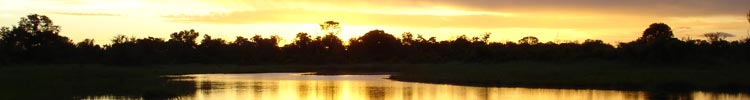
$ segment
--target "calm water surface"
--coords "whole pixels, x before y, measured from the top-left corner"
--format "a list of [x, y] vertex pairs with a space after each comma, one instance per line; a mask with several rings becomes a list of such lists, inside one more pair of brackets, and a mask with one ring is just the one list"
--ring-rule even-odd
[[725, 94], [719, 93], [697, 92], [679, 94], [675, 95], [655, 96], [661, 94], [650, 94], [646, 92], [638, 91], [599, 90], [583, 89], [546, 89], [524, 88], [484, 87], [459, 86], [455, 85], [418, 83], [394, 81], [386, 79], [389, 75], [339, 75], [331, 76], [309, 75], [302, 75], [302, 73], [263, 73], [259, 74], [201, 74], [187, 75], [195, 78], [187, 79], [183, 79], [178, 81], [195, 81], [197, 89], [194, 95], [181, 96], [175, 99], [204, 100], [636, 100], [659, 99], [684, 99], [707, 100], [745, 100], [750, 99], [750, 95], [746, 94]]

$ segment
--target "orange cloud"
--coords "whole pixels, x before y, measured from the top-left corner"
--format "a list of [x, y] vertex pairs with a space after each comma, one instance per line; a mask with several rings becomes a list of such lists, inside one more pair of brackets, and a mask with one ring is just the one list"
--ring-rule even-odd
[[[628, 23], [619, 23], [620, 21], [649, 23], [649, 22], [642, 19], [649, 19], [637, 16], [616, 16], [598, 15], [590, 14], [590, 16], [563, 15], [541, 14], [530, 14], [514, 16], [507, 16], [483, 14], [473, 15], [462, 15], [452, 16], [430, 15], [394, 14], [384, 14], [356, 12], [328, 11], [317, 11], [297, 9], [279, 9], [275, 10], [245, 11], [225, 13], [215, 13], [207, 15], [175, 15], [163, 16], [174, 22], [185, 23], [233, 24], [279, 24], [287, 23], [291, 24], [308, 23], [315, 23], [330, 20], [334, 20], [351, 25], [392, 26], [406, 27], [427, 28], [451, 27], [456, 28], [507, 28], [524, 27], [547, 28], [595, 28], [622, 27]], [[641, 23], [629, 24], [631, 26], [641, 26]], [[579, 15], [587, 15], [585, 14], [576, 14]]]

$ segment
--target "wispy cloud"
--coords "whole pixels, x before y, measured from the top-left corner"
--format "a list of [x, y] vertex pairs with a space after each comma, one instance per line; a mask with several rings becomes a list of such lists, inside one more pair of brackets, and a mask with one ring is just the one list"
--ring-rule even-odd
[[330, 0], [300, 1], [282, 1], [248, 0], [239, 1], [235, 0], [212, 0], [204, 2], [234, 9], [249, 10], [256, 10], [286, 8], [317, 9], [332, 9], [389, 12], [396, 13], [406, 11], [417, 11], [425, 13], [436, 13], [423, 10], [447, 8], [476, 12], [499, 13], [560, 13], [577, 12], [602, 13], [624, 15], [659, 16], [717, 16], [734, 15], [747, 12], [750, 8], [747, 4], [750, 4], [750, 0], [620, 0], [616, 1], [604, 0], [415, 0], [411, 1], [395, 0], [358, 0], [352, 1]]
[[477, 10], [496, 11], [529, 12], [568, 12], [572, 11], [577, 12], [607, 13], [612, 14], [625, 14], [651, 16], [712, 16], [735, 15], [750, 10], [750, 0], [619, 0], [615, 1], [605, 0], [434, 0], [433, 2], [438, 2], [438, 4], [448, 5]]
[[[384, 26], [431, 28], [441, 28], [445, 27], [458, 28], [526, 28], [530, 27], [537, 28], [600, 28], [622, 26], [640, 26], [644, 23], [650, 23], [640, 17], [636, 17], [628, 16], [624, 17], [618, 16], [602, 16], [596, 15], [576, 14], [575, 16], [567, 15], [548, 16], [535, 14], [515, 15], [511, 16], [491, 14], [444, 15], [416, 14], [384, 13], [356, 12], [340, 11], [325, 11], [297, 9], [276, 9], [273, 10], [239, 11], [227, 13], [215, 13], [204, 15], [176, 15], [162, 16], [172, 22], [183, 23], [231, 24], [282, 24], [286, 23], [290, 24], [313, 23], [330, 20], [338, 21], [348, 25], [361, 25]], [[618, 20], [634, 23], [620, 23], [616, 24], [610, 20]]]
[[80, 16], [123, 16], [119, 14], [101, 13], [90, 13], [74, 12], [52, 12], [51, 14], [69, 15]]

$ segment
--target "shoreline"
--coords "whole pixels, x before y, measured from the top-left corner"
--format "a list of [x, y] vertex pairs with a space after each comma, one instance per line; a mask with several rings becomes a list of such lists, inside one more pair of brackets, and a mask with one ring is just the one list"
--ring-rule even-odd
[[[511, 87], [534, 88], [563, 89], [589, 89], [657, 92], [670, 94], [675, 93], [688, 93], [692, 91], [698, 91], [728, 93], [750, 93], [750, 73], [743, 72], [750, 68], [740, 64], [722, 67], [698, 65], [686, 65], [682, 67], [657, 67], [660, 65], [646, 65], [613, 63], [609, 62], [570, 63], [510, 62], [497, 64], [357, 64], [319, 65], [230, 65], [208, 64], [176, 65], [122, 66], [94, 65], [24, 65], [0, 67], [0, 79], [9, 81], [0, 84], [6, 86], [33, 86], [31, 87], [8, 87], [5, 92], [0, 92], [0, 99], [18, 99], [28, 97], [23, 95], [48, 94], [52, 96], [37, 96], [52, 99], [106, 94], [111, 95], [140, 97], [157, 94], [179, 95], [188, 94], [195, 92], [195, 83], [169, 82], [168, 78], [160, 77], [167, 75], [205, 74], [262, 73], [287, 72], [318, 72], [313, 75], [336, 75], [345, 74], [368, 75], [380, 75], [387, 74], [392, 75], [386, 79], [395, 81], [487, 87]], [[64, 91], [79, 91], [74, 93]]]

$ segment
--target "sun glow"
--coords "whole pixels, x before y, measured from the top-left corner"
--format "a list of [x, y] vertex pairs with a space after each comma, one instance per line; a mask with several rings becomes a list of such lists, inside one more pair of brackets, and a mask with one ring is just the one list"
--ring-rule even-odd
[[[692, 37], [700, 37], [701, 33], [721, 31], [738, 35], [730, 40], [745, 37], [747, 23], [740, 13], [735, 14], [728, 11], [715, 11], [711, 12], [686, 8], [678, 12], [665, 12], [670, 9], [631, 10], [645, 8], [638, 5], [625, 4], [614, 6], [600, 7], [607, 4], [589, 5], [585, 3], [565, 3], [561, 4], [529, 3], [525, 1], [505, 1], [501, 0], [483, 3], [471, 2], [425, 1], [338, 1], [334, 2], [318, 1], [269, 1], [251, 0], [247, 1], [221, 0], [152, 1], [148, 0], [106, 1], [95, 0], [53, 1], [43, 0], [39, 1], [1, 1], [0, 11], [7, 12], [0, 15], [2, 26], [14, 26], [18, 18], [33, 12], [50, 16], [56, 24], [62, 26], [62, 35], [67, 36], [76, 42], [90, 37], [100, 44], [108, 44], [110, 39], [117, 34], [139, 37], [151, 37], [168, 38], [169, 33], [182, 30], [195, 29], [201, 33], [229, 40], [237, 36], [250, 37], [254, 35], [270, 36], [277, 35], [283, 39], [282, 44], [290, 43], [298, 32], [305, 32], [315, 36], [322, 36], [318, 23], [331, 20], [341, 22], [343, 32], [338, 36], [344, 41], [359, 36], [371, 30], [380, 29], [398, 37], [401, 33], [409, 32], [443, 40], [450, 39], [461, 35], [476, 36], [486, 33], [493, 33], [490, 40], [496, 42], [515, 41], [525, 36], [537, 36], [542, 41], [581, 41], [587, 39], [601, 39], [608, 43], [627, 42], [637, 38], [646, 26], [655, 22], [664, 22], [675, 28], [677, 38]], [[733, 11], [737, 9], [716, 7], [709, 5], [701, 5]], [[674, 7], [681, 7], [684, 5], [674, 5]]]

